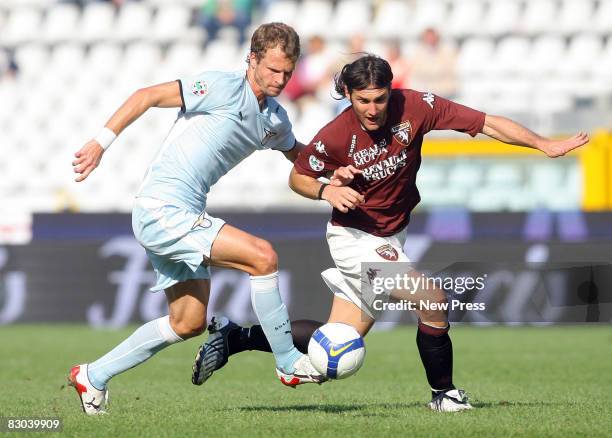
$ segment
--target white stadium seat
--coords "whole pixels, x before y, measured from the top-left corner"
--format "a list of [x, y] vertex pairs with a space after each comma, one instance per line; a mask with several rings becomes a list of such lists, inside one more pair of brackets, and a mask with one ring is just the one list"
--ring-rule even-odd
[[459, 2], [453, 2], [453, 7], [448, 17], [448, 22], [442, 31], [454, 37], [459, 38], [469, 35], [480, 34], [483, 30], [483, 26], [475, 26], [474, 23], [482, 23], [484, 12], [484, 3], [480, 0], [463, 0]]
[[514, 75], [524, 73], [525, 69], [525, 63], [527, 62], [531, 46], [529, 39], [523, 37], [511, 36], [501, 40], [497, 45], [491, 61], [490, 65], [487, 69], [492, 75]]
[[51, 57], [51, 64], [50, 68], [56, 71], [63, 78], [73, 78], [79, 75], [79, 72], [82, 67], [84, 60], [84, 48], [80, 45], [72, 43], [66, 43], [57, 46], [53, 49]]
[[159, 8], [152, 23], [150, 31], [152, 38], [162, 43], [172, 42], [180, 39], [182, 35], [186, 34], [189, 28], [191, 17], [191, 9], [178, 5], [167, 5]]
[[79, 23], [77, 35], [83, 42], [89, 43], [101, 41], [111, 38], [113, 34], [115, 17], [115, 9], [111, 3], [101, 2], [94, 2], [86, 5]]
[[553, 32], [557, 25], [558, 5], [556, 0], [528, 0], [525, 5], [525, 11], [521, 22], [521, 30], [530, 35], [541, 35], [545, 33]]
[[232, 43], [221, 40], [214, 40], [208, 44], [204, 52], [201, 66], [203, 69], [224, 70], [232, 70], [240, 68], [244, 64], [242, 58], [243, 54], [237, 52], [237, 47]]
[[[449, 10], [449, 6], [447, 0], [416, 0], [412, 18], [408, 14], [409, 21], [406, 23], [407, 27], [407, 32], [411, 37], [415, 37], [419, 35], [427, 28], [432, 27], [442, 31], [447, 20]], [[395, 18], [401, 20], [402, 16]]]
[[[316, 35], [326, 36], [330, 30], [330, 25], [333, 6], [332, 3], [326, 0], [304, 0], [301, 4], [298, 10], [295, 26], [296, 30], [300, 36], [305, 40], [310, 37]], [[356, 29], [356, 31], [361, 31], [361, 29]]]
[[600, 0], [599, 5], [594, 14], [592, 22], [589, 26], [589, 30], [595, 31], [602, 35], [608, 35], [612, 34], [612, 20], [609, 18], [612, 17], [612, 0]]
[[367, 0], [341, 0], [337, 6], [330, 24], [327, 34], [333, 38], [348, 39], [359, 29], [367, 29], [371, 20], [371, 3]]
[[4, 29], [2, 37], [3, 44], [12, 45], [18, 45], [38, 40], [40, 35], [40, 25], [42, 21], [42, 15], [41, 10], [35, 7], [20, 7], [11, 11]]
[[525, 63], [526, 69], [535, 77], [547, 76], [551, 74], [556, 74], [559, 69], [559, 65], [563, 63], [566, 49], [566, 44], [564, 39], [560, 37], [550, 35], [547, 35], [536, 38], [533, 42], [531, 51], [528, 59]]
[[89, 72], [90, 75], [103, 79], [108, 79], [116, 74], [121, 62], [122, 56], [122, 49], [118, 44], [106, 42], [102, 42], [91, 47], [85, 64], [85, 70]]
[[115, 33], [115, 39], [123, 42], [128, 41], [147, 39], [150, 38], [150, 27], [152, 19], [152, 10], [147, 4], [138, 2], [128, 2], [121, 8], [117, 19]]
[[15, 50], [15, 59], [20, 69], [20, 76], [29, 79], [40, 75], [40, 72], [44, 70], [48, 62], [50, 54], [48, 49], [41, 44], [36, 43], [21, 45]]
[[521, 4], [519, 0], [506, 0], [498, 1], [491, 1], [490, 4], [489, 9], [483, 21], [485, 33], [494, 36], [498, 36], [510, 34], [516, 31], [519, 24], [521, 8]]
[[[395, 38], [407, 36], [411, 17], [411, 11], [407, 3], [401, 0], [386, 0], [380, 7], [374, 19], [373, 28], [374, 35], [380, 38]], [[364, 31], [355, 29], [357, 31]]]
[[68, 41], [73, 39], [79, 18], [80, 12], [77, 6], [73, 4], [63, 3], [58, 3], [48, 10], [40, 32], [43, 38], [47, 41], [53, 43]]
[[483, 75], [493, 55], [495, 46], [493, 40], [488, 38], [468, 38], [462, 45], [458, 55], [457, 64], [457, 70], [461, 77], [468, 78], [478, 77]]
[[561, 75], [567, 75], [569, 81], [573, 80], [580, 76], [590, 75], [592, 73], [594, 61], [600, 59], [603, 47], [601, 38], [591, 34], [584, 34], [572, 38], [570, 42], [563, 61], [559, 66]]
[[[552, 31], [568, 35], [582, 32], [590, 28], [594, 17], [594, 6], [595, 4], [593, 0], [563, 0], [561, 6], [556, 24]], [[608, 20], [612, 21], [612, 16], [610, 16]]]
[[148, 83], [152, 82], [155, 72], [161, 62], [162, 56], [161, 48], [157, 45], [153, 43], [143, 42], [131, 43], [126, 49], [120, 67], [120, 77], [130, 78], [136, 82], [140, 82], [140, 87]]
[[286, 23], [292, 26], [295, 26], [298, 13], [297, 11], [298, 5], [297, 1], [291, 0], [279, 0], [277, 1], [271, 2], [263, 18], [262, 22], [281, 22]]

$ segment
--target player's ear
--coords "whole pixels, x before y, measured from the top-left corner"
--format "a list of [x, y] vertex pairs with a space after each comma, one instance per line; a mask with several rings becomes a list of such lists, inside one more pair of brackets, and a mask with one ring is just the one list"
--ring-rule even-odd
[[346, 98], [350, 100], [350, 93], [347, 86], [345, 84], [344, 87], [344, 94]]
[[254, 52], [250, 52], [248, 56], [249, 69], [250, 68], [255, 68], [257, 63], [257, 59], [255, 54]]

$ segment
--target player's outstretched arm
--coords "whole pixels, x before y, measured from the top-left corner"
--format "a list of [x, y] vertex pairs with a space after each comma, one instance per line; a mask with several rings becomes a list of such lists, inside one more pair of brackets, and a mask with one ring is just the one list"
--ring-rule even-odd
[[359, 205], [364, 202], [364, 197], [353, 189], [349, 187], [340, 187], [333, 185], [329, 185], [323, 184], [316, 179], [312, 177], [298, 173], [294, 167], [290, 173], [289, 184], [291, 189], [302, 196], [311, 199], [322, 199], [327, 201], [335, 208], [344, 213], [348, 212], [349, 209], [354, 209]]
[[150, 107], [159, 107], [166, 108], [182, 106], [182, 98], [178, 81], [174, 81], [140, 89], [133, 93], [110, 118], [103, 129], [97, 137], [87, 142], [80, 150], [75, 153], [75, 159], [72, 163], [74, 171], [78, 175], [74, 180], [78, 182], [85, 180], [89, 175], [99, 164], [103, 154], [113, 141], [123, 130], [147, 111]]
[[505, 143], [534, 148], [541, 151], [551, 158], [562, 156], [574, 149], [584, 145], [590, 140], [586, 133], [581, 132], [571, 137], [559, 140], [555, 140], [540, 136], [520, 124], [505, 117], [498, 116], [486, 115], [485, 122], [482, 133]]

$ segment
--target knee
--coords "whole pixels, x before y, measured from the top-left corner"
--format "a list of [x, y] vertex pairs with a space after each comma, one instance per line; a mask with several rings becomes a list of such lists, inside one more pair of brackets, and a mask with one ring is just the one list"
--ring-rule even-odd
[[421, 320], [435, 326], [446, 326], [448, 319], [448, 299], [442, 294], [423, 299], [426, 301], [426, 305], [422, 305], [420, 308], [419, 316]]
[[170, 320], [172, 328], [176, 334], [184, 340], [197, 336], [201, 335], [206, 329], [206, 317], [196, 318], [184, 318], [186, 317], [178, 318], [173, 318], [171, 315]]
[[278, 257], [271, 244], [263, 239], [257, 239], [255, 246], [255, 258], [252, 265], [253, 270], [252, 275], [265, 275], [273, 273], [278, 270]]

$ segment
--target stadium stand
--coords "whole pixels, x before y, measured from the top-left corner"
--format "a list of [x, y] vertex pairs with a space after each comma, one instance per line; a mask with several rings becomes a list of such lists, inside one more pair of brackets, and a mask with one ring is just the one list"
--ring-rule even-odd
[[[242, 69], [249, 44], [239, 45], [237, 29], [225, 28], [211, 41], [194, 19], [199, 0], [158, 0], [127, 1], [120, 9], [107, 2], [60, 2], [49, 0], [6, 0], [0, 3], [0, 52], [12, 55], [19, 70], [15, 78], [0, 72], [0, 131], [3, 208], [29, 212], [78, 211], [130, 211], [133, 193], [174, 118], [173, 110], [154, 110], [130, 127], [106, 155], [96, 177], [83, 184], [72, 183], [71, 154], [93, 135], [128, 94], [137, 88], [207, 69]], [[358, 28], [363, 33], [368, 50], [382, 50], [388, 38], [401, 38], [402, 52], [409, 61], [422, 30], [436, 26], [446, 42], [457, 48], [458, 101], [487, 112], [508, 115], [549, 136], [610, 126], [612, 117], [612, 0], [410, 0], [338, 0], [277, 0], [256, 9], [253, 24], [280, 19], [296, 27], [304, 44], [310, 36], [321, 35], [340, 60], [347, 58], [346, 47]], [[419, 180], [424, 208], [467, 205], [473, 211], [581, 208], [583, 169], [577, 157], [551, 162], [536, 156], [528, 160], [521, 156], [427, 157], [427, 146]], [[326, 208], [325, 204], [309, 202], [291, 194], [285, 183], [290, 164], [278, 153], [264, 152], [246, 161], [223, 179], [210, 195], [210, 205], [223, 209]], [[286, 103], [298, 138], [304, 143], [338, 111], [338, 104], [331, 96], [331, 79], [313, 99]], [[564, 199], [546, 198], [553, 187], [565, 187]], [[443, 132], [432, 137], [457, 138], [455, 133]]]

